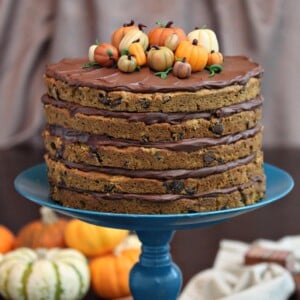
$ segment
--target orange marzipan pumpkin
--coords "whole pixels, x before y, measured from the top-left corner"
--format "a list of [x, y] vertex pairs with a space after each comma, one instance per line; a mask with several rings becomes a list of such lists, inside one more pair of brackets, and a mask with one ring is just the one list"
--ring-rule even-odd
[[62, 218], [58, 217], [51, 208], [43, 207], [40, 210], [41, 215], [41, 219], [33, 221], [27, 224], [17, 233], [16, 240], [16, 247], [43, 248], [61, 247], [65, 247], [64, 235], [64, 231], [69, 220]]
[[134, 265], [138, 260], [140, 253], [140, 249], [124, 249], [121, 253], [117, 254], [110, 254], [92, 259], [90, 262], [91, 284], [94, 291], [99, 297], [106, 298], [116, 298], [125, 297], [130, 295], [129, 278], [130, 271]]
[[3, 254], [8, 252], [14, 248], [15, 244], [15, 236], [12, 231], [5, 226], [4, 225], [0, 225], [0, 253], [2, 253]]
[[181, 59], [185, 58], [187, 62], [191, 65], [192, 71], [193, 72], [195, 72], [203, 70], [207, 64], [208, 56], [208, 51], [203, 46], [199, 45], [198, 46], [197, 40], [192, 41], [194, 42], [186, 41], [181, 41], [178, 46], [175, 52], [175, 57]]
[[223, 56], [222, 53], [217, 51], [218, 52], [212, 51], [208, 54], [208, 58], [207, 65], [209, 66], [215, 64], [222, 64], [224, 59], [223, 60]]
[[182, 29], [178, 27], [172, 27], [173, 22], [169, 21], [166, 25], [162, 24], [159, 22], [157, 22], [158, 26], [151, 29], [148, 34], [150, 46], [155, 45], [160, 46], [164, 46], [167, 38], [171, 35], [175, 33], [177, 34], [179, 41], [185, 40], [186, 38], [186, 34], [183, 29]]
[[118, 48], [121, 41], [127, 32], [134, 28], [138, 29], [138, 26], [134, 25], [134, 21], [132, 19], [131, 22], [127, 24], [124, 24], [123, 27], [121, 27], [115, 30], [112, 35], [111, 42], [114, 47]]
[[119, 56], [118, 49], [111, 44], [107, 43], [101, 43], [95, 48], [94, 53], [94, 61], [104, 67], [110, 67], [114, 65], [117, 61]]

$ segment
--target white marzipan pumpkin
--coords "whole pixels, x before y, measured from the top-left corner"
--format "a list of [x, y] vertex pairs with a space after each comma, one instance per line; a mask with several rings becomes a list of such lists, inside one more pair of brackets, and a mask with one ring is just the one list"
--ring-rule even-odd
[[188, 40], [192, 41], [191, 42], [195, 39], [198, 41], [198, 45], [201, 45], [205, 47], [210, 54], [211, 51], [218, 52], [219, 50], [219, 46], [218, 41], [216, 35], [214, 31], [210, 29], [196, 29], [192, 31], [187, 35]]
[[89, 270], [86, 258], [78, 251], [73, 249], [62, 249], [58, 248], [46, 249], [39, 249], [33, 250], [29, 248], [20, 248], [5, 254], [0, 262], [0, 293], [5, 299], [18, 300], [28, 299], [33, 300], [43, 299], [52, 300], [65, 300], [82, 299], [88, 290], [90, 285], [90, 277]]
[[119, 51], [122, 52], [122, 50], [128, 49], [129, 45], [138, 40], [143, 47], [145, 51], [148, 47], [149, 43], [148, 35], [142, 31], [136, 28], [133, 28], [126, 33], [122, 39], [119, 45]]

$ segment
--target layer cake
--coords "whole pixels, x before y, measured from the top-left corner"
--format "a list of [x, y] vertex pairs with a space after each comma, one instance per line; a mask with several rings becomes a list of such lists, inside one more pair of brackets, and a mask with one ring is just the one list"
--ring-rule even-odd
[[260, 65], [243, 56], [226, 56], [224, 60], [222, 72], [211, 76], [207, 70], [195, 72], [187, 79], [180, 79], [171, 73], [164, 79], [156, 76], [154, 72], [146, 66], [130, 74], [122, 72], [117, 68], [82, 67], [88, 62], [85, 58], [64, 59], [57, 63], [47, 65], [45, 76], [47, 92], [42, 98], [44, 105], [46, 125], [43, 135], [46, 149], [45, 159], [48, 169], [51, 198], [65, 206], [105, 212], [147, 214], [172, 214], [219, 210], [253, 204], [263, 198], [265, 191], [265, 178], [263, 170], [262, 135], [261, 113], [263, 100], [260, 94], [261, 78], [263, 71]]

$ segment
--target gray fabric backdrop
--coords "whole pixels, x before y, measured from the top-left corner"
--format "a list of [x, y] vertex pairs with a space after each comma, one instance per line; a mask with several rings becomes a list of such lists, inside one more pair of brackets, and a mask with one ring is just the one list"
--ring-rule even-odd
[[111, 32], [122, 24], [133, 19], [150, 27], [154, 26], [156, 21], [166, 22], [172, 20], [188, 32], [196, 26], [200, 27], [205, 24], [216, 31], [223, 53], [228, 55], [243, 54], [248, 55], [262, 64], [265, 70], [263, 83], [264, 103], [265, 146], [300, 146], [299, 127], [298, 123], [300, 106], [299, 88], [297, 88], [300, 69], [300, 57], [299, 52], [300, 42], [298, 30], [300, 23], [300, 0], [154, 0], [150, 1], [134, 0], [32, 0], [21, 1], [16, 0], [1, 0], [0, 5], [0, 148], [7, 148], [26, 140], [31, 142], [40, 141], [40, 129], [43, 124], [42, 106], [39, 99], [44, 90], [42, 76], [45, 64], [66, 57], [87, 55], [88, 46], [97, 40], [109, 43]]

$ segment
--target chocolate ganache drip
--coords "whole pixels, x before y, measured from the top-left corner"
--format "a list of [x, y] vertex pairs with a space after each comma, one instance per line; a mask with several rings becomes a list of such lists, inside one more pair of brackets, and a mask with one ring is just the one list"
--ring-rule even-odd
[[86, 107], [73, 103], [63, 101], [52, 98], [45, 94], [42, 98], [42, 102], [45, 104], [50, 104], [60, 108], [65, 108], [69, 110], [73, 116], [78, 113], [92, 116], [93, 115], [98, 115], [109, 118], [122, 118], [127, 120], [130, 122], [142, 122], [148, 125], [159, 123], [168, 123], [174, 125], [179, 124], [187, 120], [204, 118], [205, 119], [209, 119], [215, 116], [218, 117], [223, 117], [227, 116], [244, 111], [253, 110], [262, 106], [263, 101], [262, 97], [259, 96], [251, 100], [210, 111], [195, 113], [172, 113], [150, 112], [140, 113], [117, 112], [93, 108], [91, 107]]

